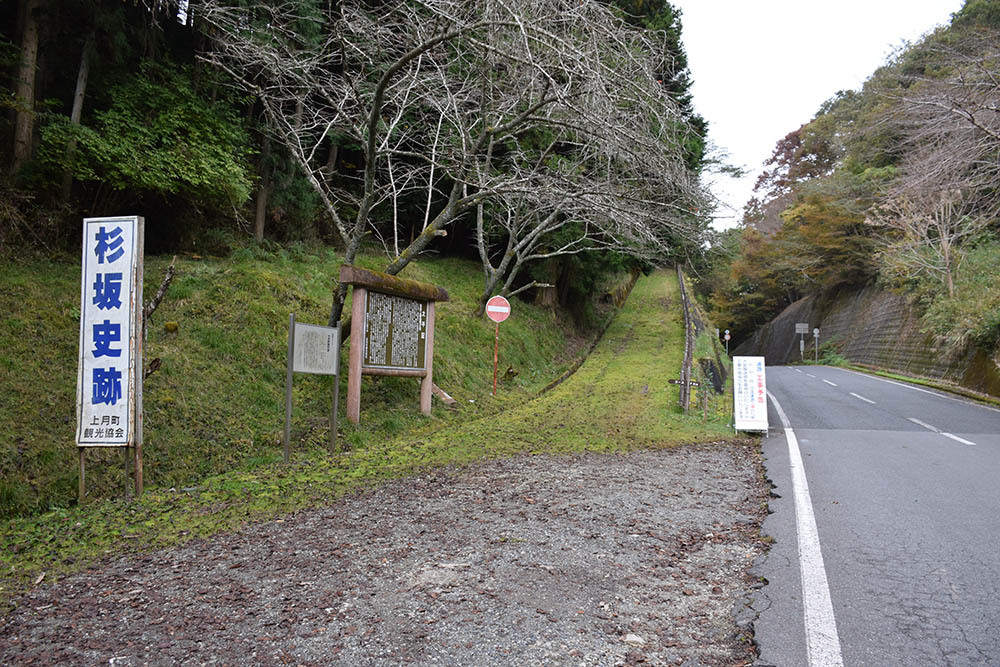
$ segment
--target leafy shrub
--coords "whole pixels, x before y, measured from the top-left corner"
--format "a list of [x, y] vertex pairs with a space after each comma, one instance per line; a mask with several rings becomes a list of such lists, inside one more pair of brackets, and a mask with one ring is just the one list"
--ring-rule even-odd
[[1000, 341], [1000, 271], [997, 266], [997, 259], [1000, 255], [1000, 240], [990, 238], [967, 251], [960, 268], [956, 281], [955, 297], [949, 298], [944, 295], [930, 302], [923, 317], [924, 331], [935, 335], [939, 341], [953, 349], [960, 349], [972, 343], [989, 350], [995, 349]]
[[[44, 168], [57, 175], [69, 169], [76, 180], [87, 182], [99, 182], [119, 191], [128, 190], [164, 195], [182, 195], [198, 205], [223, 210], [248, 200], [252, 185], [248, 162], [250, 141], [235, 107], [223, 99], [215, 100], [197, 89], [188, 69], [145, 62], [140, 72], [110, 89], [110, 108], [95, 112], [92, 123], [73, 126], [64, 116], [57, 116], [43, 128], [39, 159]], [[66, 148], [76, 141], [76, 150], [69, 154]]]

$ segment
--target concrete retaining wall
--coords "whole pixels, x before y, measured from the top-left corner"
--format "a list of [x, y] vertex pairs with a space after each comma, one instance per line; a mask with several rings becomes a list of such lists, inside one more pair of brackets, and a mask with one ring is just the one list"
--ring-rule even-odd
[[[738, 355], [764, 355], [769, 365], [778, 365], [799, 360], [799, 336], [794, 333], [795, 322], [808, 322], [811, 331], [814, 326], [821, 329], [820, 344], [832, 340], [842, 355], [851, 362], [897, 371], [909, 375], [945, 380], [978, 392], [1000, 396], [1000, 367], [995, 359], [980, 349], [974, 347], [958, 353], [949, 354], [936, 344], [932, 336], [922, 333], [919, 316], [903, 296], [871, 287], [864, 289], [803, 298], [792, 304], [733, 352]], [[813, 337], [811, 333], [806, 336], [806, 355], [812, 354]]]

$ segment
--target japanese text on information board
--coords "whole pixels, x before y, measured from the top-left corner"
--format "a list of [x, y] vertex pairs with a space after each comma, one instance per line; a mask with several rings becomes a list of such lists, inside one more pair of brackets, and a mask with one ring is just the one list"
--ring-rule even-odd
[[425, 354], [426, 350], [427, 302], [371, 291], [366, 293], [363, 366], [367, 368], [421, 370], [426, 370]]

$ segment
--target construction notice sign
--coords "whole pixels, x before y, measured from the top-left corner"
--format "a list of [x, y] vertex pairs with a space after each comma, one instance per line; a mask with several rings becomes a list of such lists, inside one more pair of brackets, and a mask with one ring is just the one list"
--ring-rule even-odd
[[364, 369], [426, 370], [427, 308], [427, 302], [369, 290], [366, 294], [364, 317], [364, 351], [362, 363]]
[[734, 409], [735, 429], [745, 431], [768, 431], [766, 376], [765, 375], [765, 357], [738, 356], [733, 358], [734, 400]]

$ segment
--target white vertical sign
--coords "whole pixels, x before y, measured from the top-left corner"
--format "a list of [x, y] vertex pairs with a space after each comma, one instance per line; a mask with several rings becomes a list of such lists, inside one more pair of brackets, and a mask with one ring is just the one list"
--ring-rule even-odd
[[80, 340], [77, 397], [77, 445], [81, 447], [110, 446], [129, 446], [141, 441], [141, 399], [142, 253], [143, 218], [127, 217], [85, 219], [83, 227]]
[[765, 375], [765, 357], [738, 356], [733, 358], [734, 400], [735, 429], [746, 431], [768, 431], [766, 376]]

